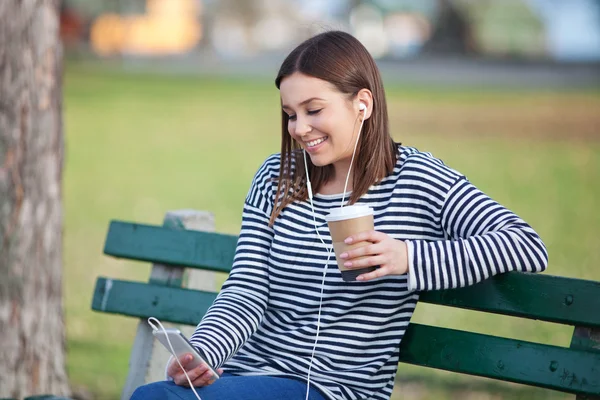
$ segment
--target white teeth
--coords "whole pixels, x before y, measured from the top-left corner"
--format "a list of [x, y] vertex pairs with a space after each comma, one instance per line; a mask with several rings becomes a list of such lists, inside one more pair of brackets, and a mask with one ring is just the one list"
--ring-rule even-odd
[[306, 143], [308, 147], [313, 147], [321, 143], [326, 140], [326, 137], [322, 137], [324, 138], [317, 139]]

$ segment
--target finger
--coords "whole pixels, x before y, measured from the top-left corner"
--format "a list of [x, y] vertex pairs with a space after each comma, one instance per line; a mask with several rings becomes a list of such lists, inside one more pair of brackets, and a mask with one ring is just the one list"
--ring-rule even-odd
[[390, 275], [390, 271], [389, 267], [385, 266], [379, 268], [374, 271], [367, 273], [359, 275], [356, 279], [356, 280], [361, 281], [368, 281], [382, 277], [388, 275]]
[[354, 249], [348, 250], [340, 255], [340, 258], [343, 259], [351, 260], [355, 258], [360, 257], [372, 255], [376, 255], [380, 254], [384, 252], [384, 247], [379, 242], [375, 244], [371, 244], [359, 247]]
[[375, 266], [379, 266], [386, 263], [386, 257], [382, 255], [378, 255], [376, 256], [368, 257], [360, 259], [355, 259], [348, 261], [344, 262], [344, 266], [348, 268], [361, 268]]
[[212, 374], [209, 368], [204, 364], [194, 369], [195, 373], [193, 379], [190, 375], [190, 379], [194, 387], [200, 387], [208, 385], [210, 383], [210, 379], [207, 379], [207, 375], [210, 378]]
[[369, 230], [371, 231], [366, 231], [355, 234], [350, 236], [343, 241], [348, 244], [364, 241], [378, 242], [388, 237], [386, 234], [373, 230]]
[[213, 372], [207, 367], [205, 371], [195, 379], [193, 381], [193, 385], [196, 387], [200, 387], [209, 385], [213, 383], [216, 379], [214, 376]]
[[[205, 364], [201, 364], [196, 367], [186, 372], [189, 378], [192, 383], [204, 374], [208, 368]], [[189, 387], [189, 383], [187, 378], [184, 373], [179, 373], [174, 379], [175, 383], [180, 386]]]
[[[172, 359], [172, 360], [167, 369], [167, 375], [173, 377], [177, 374], [179, 374], [182, 370], [178, 363], [176, 359]], [[187, 353], [180, 356], [179, 361], [184, 368], [188, 365], [191, 361], [193, 357], [191, 353]]]
[[171, 377], [173, 378], [173, 381], [174, 383], [179, 386], [185, 387], [189, 387], [189, 384], [183, 372], [180, 372]]

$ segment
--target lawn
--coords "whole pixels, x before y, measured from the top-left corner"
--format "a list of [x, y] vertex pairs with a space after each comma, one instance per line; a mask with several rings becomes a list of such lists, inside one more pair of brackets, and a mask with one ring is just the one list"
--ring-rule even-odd
[[[93, 286], [98, 275], [147, 280], [149, 265], [119, 261], [102, 256], [103, 241], [110, 218], [160, 224], [166, 210], [189, 208], [214, 212], [218, 231], [238, 233], [242, 203], [252, 176], [265, 157], [279, 149], [278, 92], [271, 81], [123, 73], [116, 70], [70, 64], [66, 69], [64, 95], [66, 146], [64, 184], [65, 230], [64, 284], [69, 376], [74, 387], [87, 389], [98, 398], [117, 398], [124, 381], [136, 323], [133, 319], [97, 314], [89, 311]], [[392, 131], [396, 140], [431, 152], [464, 174], [480, 188], [527, 220], [542, 236], [550, 252], [549, 274], [600, 280], [600, 253], [594, 249], [600, 233], [600, 214], [596, 209], [600, 195], [600, 118], [598, 114], [600, 99], [598, 91], [556, 92], [550, 91], [490, 90], [409, 87], [390, 83], [387, 90]], [[415, 317], [416, 321], [568, 346], [571, 330], [555, 324], [545, 324], [419, 305]], [[544, 393], [525, 391], [519, 386], [495, 385], [489, 381], [427, 371], [401, 365], [399, 387], [404, 389], [404, 398], [463, 397], [466, 381], [472, 390], [484, 390], [502, 398], [544, 398]]]

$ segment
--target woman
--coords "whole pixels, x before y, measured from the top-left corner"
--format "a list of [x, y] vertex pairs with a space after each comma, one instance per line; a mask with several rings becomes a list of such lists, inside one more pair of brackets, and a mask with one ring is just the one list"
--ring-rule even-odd
[[[325, 32], [302, 43], [284, 60], [276, 80], [282, 103], [282, 153], [268, 157], [255, 176], [244, 205], [242, 224], [233, 269], [215, 302], [198, 326], [190, 341], [205, 354], [211, 366], [222, 368], [223, 376], [212, 384], [205, 365], [186, 371], [203, 400], [221, 399], [328, 399], [388, 399], [392, 393], [400, 343], [418, 301], [420, 291], [462, 287], [507, 271], [543, 272], [547, 264], [547, 252], [538, 235], [523, 220], [482, 193], [462, 175], [429, 154], [393, 142], [388, 130], [387, 106], [380, 75], [368, 51], [351, 35], [341, 32]], [[365, 204], [374, 210], [375, 231], [362, 232], [347, 239], [348, 243], [366, 240], [372, 244], [341, 254], [347, 268], [378, 267], [373, 271], [359, 275], [356, 282], [344, 282], [330, 252], [331, 242], [325, 216], [347, 198], [349, 204]], [[167, 392], [185, 399], [196, 399], [179, 365], [171, 361], [167, 372], [173, 381], [155, 383], [139, 388], [133, 398], [168, 398]], [[312, 183], [312, 198], [305, 170]]]

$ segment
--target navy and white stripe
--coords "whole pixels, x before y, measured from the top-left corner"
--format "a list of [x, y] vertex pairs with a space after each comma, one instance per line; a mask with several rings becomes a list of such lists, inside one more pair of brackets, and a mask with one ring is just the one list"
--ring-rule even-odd
[[[310, 379], [329, 399], [389, 399], [392, 393], [401, 341], [417, 303], [419, 291], [470, 285], [495, 274], [510, 271], [543, 271], [547, 264], [547, 253], [539, 237], [525, 222], [478, 190], [461, 175], [430, 155], [409, 147], [399, 147], [399, 158], [393, 173], [370, 189], [359, 201], [375, 209], [375, 229], [408, 243], [410, 275], [390, 276], [368, 282], [343, 282], [333, 255], [327, 264], [319, 341]], [[317, 236], [308, 202], [294, 203], [285, 208], [272, 227], [268, 226], [276, 189], [279, 164], [279, 154], [269, 157], [257, 172], [245, 202], [241, 229], [233, 269], [215, 302], [196, 330], [191, 342], [203, 350], [211, 364], [236, 374], [285, 376], [306, 380], [315, 334], [321, 282], [331, 240], [324, 216], [341, 201], [341, 195], [314, 195], [314, 204], [318, 229], [327, 246], [323, 247]]]

